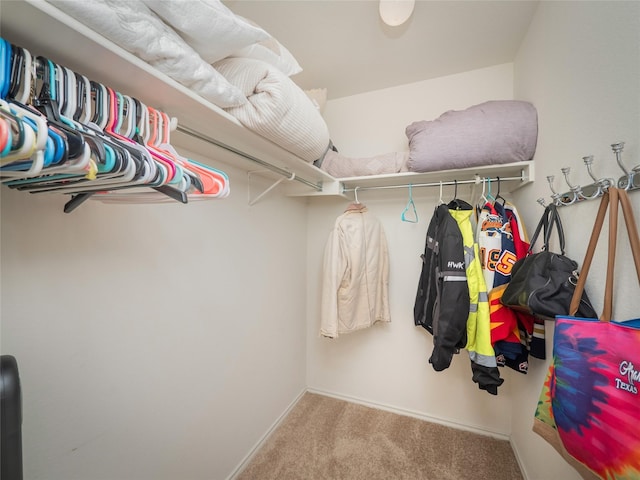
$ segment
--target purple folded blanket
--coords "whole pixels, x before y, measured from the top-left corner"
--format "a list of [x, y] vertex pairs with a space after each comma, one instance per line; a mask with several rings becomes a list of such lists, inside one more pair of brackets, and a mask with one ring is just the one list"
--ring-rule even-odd
[[408, 170], [415, 172], [426, 172], [495, 164], [500, 164], [531, 160], [535, 152], [537, 140], [537, 113], [535, 107], [529, 102], [510, 100], [504, 101], [489, 101], [461, 111], [449, 111], [432, 121], [420, 121], [410, 124], [406, 129], [406, 134], [409, 140], [409, 151]]

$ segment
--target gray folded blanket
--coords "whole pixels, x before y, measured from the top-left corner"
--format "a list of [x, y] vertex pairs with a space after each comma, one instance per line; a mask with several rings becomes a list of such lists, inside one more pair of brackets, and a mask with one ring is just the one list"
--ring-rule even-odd
[[378, 155], [372, 157], [356, 158], [347, 157], [333, 150], [329, 149], [326, 153], [321, 163], [320, 168], [336, 178], [354, 177], [363, 176], [389, 174], [403, 172], [407, 171], [408, 152], [394, 152]]

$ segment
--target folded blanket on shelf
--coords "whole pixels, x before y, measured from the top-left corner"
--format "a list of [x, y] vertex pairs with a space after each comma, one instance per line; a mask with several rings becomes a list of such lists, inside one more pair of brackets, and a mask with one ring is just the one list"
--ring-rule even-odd
[[127, 51], [135, 55], [166, 75], [190, 89], [205, 99], [222, 108], [236, 106], [247, 103], [246, 99], [239, 90], [228, 82], [172, 29], [151, 11], [143, 2], [120, 0], [47, 0], [53, 5]]
[[308, 162], [313, 162], [323, 156], [330, 141], [328, 128], [321, 114], [306, 94], [286, 75], [274, 66], [259, 60], [247, 58], [228, 58], [215, 63], [214, 67], [233, 85], [240, 89], [248, 100], [247, 104], [236, 107], [226, 108], [227, 112], [235, 117], [246, 127]]
[[226, 57], [239, 50], [270, 38], [269, 34], [258, 26], [235, 14], [219, 0], [142, 0], [146, 5], [168, 25], [172, 27], [207, 63], [213, 63]]
[[535, 152], [537, 139], [537, 113], [535, 107], [529, 102], [509, 100], [503, 101], [489, 101], [461, 111], [449, 111], [432, 121], [420, 121], [410, 124], [406, 129], [410, 151], [408, 166], [410, 171], [425, 172], [531, 160]]
[[395, 152], [363, 158], [353, 158], [347, 157], [333, 150], [328, 150], [319, 166], [319, 167], [334, 177], [339, 178], [390, 174], [409, 171], [407, 169], [408, 152]]

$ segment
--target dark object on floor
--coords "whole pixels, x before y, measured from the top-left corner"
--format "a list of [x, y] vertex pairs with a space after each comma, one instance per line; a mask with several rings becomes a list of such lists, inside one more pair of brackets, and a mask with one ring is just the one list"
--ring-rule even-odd
[[4, 355], [0, 357], [0, 454], [1, 463], [0, 477], [5, 480], [22, 480], [23, 476], [22, 465], [22, 438], [21, 434], [22, 420], [21, 392], [17, 361], [13, 356]]

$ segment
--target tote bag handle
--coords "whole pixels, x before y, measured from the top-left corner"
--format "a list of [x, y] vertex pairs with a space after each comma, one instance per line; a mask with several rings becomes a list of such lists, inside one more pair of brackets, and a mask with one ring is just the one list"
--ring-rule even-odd
[[625, 223], [629, 238], [639, 284], [640, 284], [640, 239], [633, 212], [627, 191], [611, 187], [603, 196], [600, 205], [590, 240], [587, 249], [579, 278], [571, 301], [569, 313], [572, 317], [576, 314], [585, 284], [588, 272], [592, 261], [607, 209], [610, 205], [609, 218], [608, 260], [607, 267], [603, 312], [600, 318], [601, 321], [610, 322], [612, 314], [613, 292], [613, 279], [617, 238], [618, 214], [618, 202], [622, 207]]
[[544, 241], [542, 249], [545, 251], [549, 251], [549, 243], [552, 231], [555, 223], [557, 231], [561, 253], [563, 256], [565, 252], [565, 240], [563, 227], [555, 204], [552, 204], [547, 206], [540, 220], [530, 241], [530, 245], [528, 250], [527, 255], [531, 254], [534, 246], [542, 229]]

